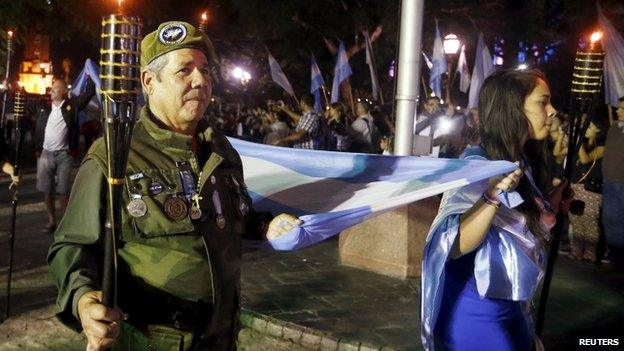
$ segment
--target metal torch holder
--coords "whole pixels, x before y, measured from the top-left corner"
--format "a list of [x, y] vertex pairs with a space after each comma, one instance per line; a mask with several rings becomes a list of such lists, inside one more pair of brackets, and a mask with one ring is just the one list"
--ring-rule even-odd
[[117, 276], [117, 240], [120, 234], [121, 224], [122, 198], [125, 174], [133, 127], [138, 114], [138, 98], [141, 90], [140, 83], [140, 45], [142, 30], [142, 23], [140, 19], [119, 14], [103, 17], [102, 23], [100, 73], [101, 86], [102, 118], [105, 129], [105, 142], [107, 154], [108, 211], [106, 226], [104, 256], [102, 295], [102, 303], [113, 308], [116, 304]]

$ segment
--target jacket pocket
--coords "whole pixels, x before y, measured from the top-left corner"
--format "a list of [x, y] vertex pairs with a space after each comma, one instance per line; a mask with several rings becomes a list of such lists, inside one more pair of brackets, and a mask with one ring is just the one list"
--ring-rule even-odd
[[[131, 215], [126, 207], [124, 213], [135, 226], [137, 235], [142, 238], [149, 238], [181, 234], [190, 233], [195, 230], [188, 213], [190, 206], [185, 198], [178, 170], [148, 169], [130, 173], [126, 177], [126, 205], [136, 198], [144, 202], [147, 209], [144, 215]], [[167, 212], [166, 208], [173, 196], [184, 202], [186, 209], [185, 214], [178, 205], [176, 215], [180, 215], [179, 219]]]

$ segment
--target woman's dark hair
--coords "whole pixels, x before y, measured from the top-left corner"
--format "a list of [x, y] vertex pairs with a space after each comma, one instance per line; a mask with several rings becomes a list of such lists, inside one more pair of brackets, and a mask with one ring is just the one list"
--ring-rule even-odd
[[[546, 195], [552, 180], [552, 175], [548, 172], [547, 161], [549, 155], [546, 141], [531, 140], [529, 136], [531, 126], [526, 116], [524, 107], [525, 101], [538, 84], [539, 80], [547, 81], [541, 72], [534, 70], [523, 71], [513, 70], [499, 70], [485, 80], [480, 91], [478, 108], [479, 114], [479, 133], [482, 144], [488, 156], [494, 160], [520, 161], [525, 171], [530, 167], [535, 182], [542, 194]], [[539, 225], [540, 209], [534, 198], [535, 194], [527, 177], [523, 176], [517, 188], [525, 202], [517, 208], [525, 215], [529, 229], [540, 239], [545, 239]]]

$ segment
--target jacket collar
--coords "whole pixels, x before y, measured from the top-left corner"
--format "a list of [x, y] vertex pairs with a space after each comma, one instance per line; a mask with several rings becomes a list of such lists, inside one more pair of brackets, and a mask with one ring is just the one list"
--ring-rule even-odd
[[[140, 121], [143, 125], [147, 133], [156, 141], [165, 142], [172, 147], [182, 149], [190, 149], [192, 144], [193, 137], [191, 136], [175, 132], [168, 129], [153, 115], [147, 106], [144, 106], [141, 111], [140, 116]], [[196, 134], [200, 143], [211, 143], [213, 139], [213, 130], [203, 118], [198, 124]]]

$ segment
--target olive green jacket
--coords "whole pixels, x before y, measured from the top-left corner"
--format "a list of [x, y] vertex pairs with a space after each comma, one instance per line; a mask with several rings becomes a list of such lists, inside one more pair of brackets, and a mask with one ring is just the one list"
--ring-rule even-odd
[[[173, 132], [165, 128], [144, 108], [134, 128], [126, 174], [122, 208], [122, 231], [118, 247], [119, 261], [118, 304], [122, 310], [132, 310], [132, 304], [140, 303], [142, 294], [153, 289], [166, 292], [183, 299], [213, 302], [214, 311], [208, 330], [212, 334], [227, 334], [235, 338], [237, 334], [240, 290], [240, 266], [243, 235], [258, 238], [259, 222], [253, 220], [254, 214], [247, 213], [245, 206], [251, 207], [251, 200], [245, 188], [240, 157], [224, 136], [201, 123], [196, 134], [199, 144], [197, 155], [191, 149], [192, 137]], [[98, 139], [90, 149], [77, 175], [66, 212], [55, 234], [55, 240], [49, 251], [48, 258], [51, 274], [59, 290], [57, 303], [60, 320], [79, 331], [77, 302], [84, 293], [91, 290], [100, 290], [103, 234], [106, 214], [106, 155], [104, 139]], [[178, 220], [172, 219], [164, 207], [170, 197], [184, 195], [177, 162], [188, 162], [198, 181], [202, 218], [194, 221], [188, 216]], [[131, 198], [140, 198], [147, 206], [147, 212], [141, 216], [131, 216], [126, 207]], [[222, 229], [216, 224], [219, 210], [226, 221]]]

